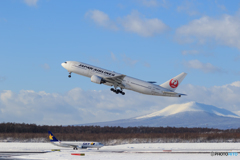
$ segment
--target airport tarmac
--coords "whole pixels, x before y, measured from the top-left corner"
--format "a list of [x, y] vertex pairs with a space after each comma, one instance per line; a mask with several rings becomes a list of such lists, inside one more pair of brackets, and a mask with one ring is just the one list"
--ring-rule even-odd
[[[154, 143], [132, 144], [128, 144], [112, 146], [103, 146], [100, 150], [94, 149], [88, 149], [74, 150], [70, 148], [63, 148], [54, 146], [49, 143], [0, 143], [0, 159], [60, 159], [77, 159], [81, 158], [77, 155], [70, 155], [73, 154], [84, 153], [85, 155], [80, 157], [83, 159], [117, 159], [137, 159], [141, 160], [150, 159], [203, 159], [207, 160], [210, 159], [226, 159], [227, 157], [233, 159], [239, 159], [240, 149], [240, 143]], [[50, 151], [53, 149], [60, 149], [60, 151]], [[216, 153], [218, 155], [212, 155]]]

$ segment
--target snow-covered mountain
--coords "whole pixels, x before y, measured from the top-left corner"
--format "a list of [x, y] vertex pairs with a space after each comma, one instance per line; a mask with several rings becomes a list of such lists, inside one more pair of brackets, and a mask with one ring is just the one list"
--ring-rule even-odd
[[177, 104], [171, 105], [159, 111], [151, 113], [151, 114], [146, 115], [134, 118], [136, 119], [149, 118], [159, 116], [166, 116], [164, 117], [171, 115], [177, 114], [183, 112], [187, 112], [189, 111], [194, 112], [202, 111], [221, 116], [227, 117], [240, 118], [237, 114], [235, 114], [232, 112], [225, 109], [218, 108], [214, 106], [208, 105], [203, 104], [195, 102], [191, 101], [193, 102], [190, 102], [182, 104]]
[[157, 127], [161, 126], [166, 127], [166, 126], [177, 127], [200, 127], [217, 128], [221, 129], [238, 128], [240, 127], [240, 116], [228, 110], [220, 108], [210, 105], [203, 104], [195, 102], [187, 102], [189, 103], [171, 105], [159, 111], [149, 114], [132, 118], [106, 122], [102, 122], [85, 124], [83, 125], [88, 125], [111, 126], [118, 126], [125, 127], [132, 126], [130, 127], [141, 126], [146, 126]]

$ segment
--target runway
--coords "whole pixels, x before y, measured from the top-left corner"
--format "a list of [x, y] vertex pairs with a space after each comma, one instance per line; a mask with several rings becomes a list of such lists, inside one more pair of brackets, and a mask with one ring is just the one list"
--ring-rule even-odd
[[[240, 143], [160, 143], [128, 144], [112, 146], [103, 146], [100, 150], [94, 149], [74, 150], [70, 148], [62, 148], [54, 146], [49, 143], [0, 143], [0, 159], [51, 159], [79, 159], [79, 156], [71, 154], [84, 154], [81, 159], [104, 159], [108, 160], [113, 159], [119, 160], [117, 159], [140, 159], [138, 160], [156, 159], [202, 159], [206, 160], [211, 159], [216, 159], [223, 158], [227, 156], [231, 156], [231, 159], [239, 159], [240, 149]], [[50, 151], [53, 149], [60, 149], [60, 151]]]
[[26, 155], [33, 154], [37, 154], [48, 153], [44, 151], [31, 151], [27, 152], [23, 151], [1, 151], [0, 154], [0, 156], [14, 155], [18, 156], [16, 155]]

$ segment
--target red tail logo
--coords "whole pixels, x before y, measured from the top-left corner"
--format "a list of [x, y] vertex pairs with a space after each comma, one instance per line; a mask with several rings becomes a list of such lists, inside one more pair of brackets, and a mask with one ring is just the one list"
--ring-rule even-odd
[[169, 84], [171, 88], [175, 88], [178, 87], [178, 83], [179, 84], [177, 79], [171, 79], [169, 83]]

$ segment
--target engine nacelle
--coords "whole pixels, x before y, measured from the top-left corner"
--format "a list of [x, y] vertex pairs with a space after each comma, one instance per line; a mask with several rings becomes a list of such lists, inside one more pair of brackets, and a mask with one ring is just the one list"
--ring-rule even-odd
[[91, 78], [91, 82], [93, 82], [99, 84], [105, 83], [105, 82], [101, 77], [94, 75], [92, 75]]

